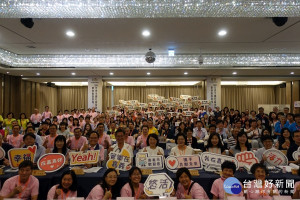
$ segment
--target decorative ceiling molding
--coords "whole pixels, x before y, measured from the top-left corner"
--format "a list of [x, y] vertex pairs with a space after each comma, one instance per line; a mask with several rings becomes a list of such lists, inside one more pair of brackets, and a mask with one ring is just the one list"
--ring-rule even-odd
[[203, 64], [199, 65], [199, 55], [177, 55], [173, 56], [161, 55], [156, 55], [156, 61], [152, 64], [146, 63], [144, 55], [20, 55], [0, 49], [0, 63], [15, 68], [51, 68], [55, 67], [62, 68], [72, 67], [81, 68], [145, 68], [166, 68], [170, 67], [185, 68], [226, 67], [238, 66], [239, 67], [256, 67], [293, 66], [297, 67], [300, 66], [300, 54], [204, 54], [201, 56], [203, 59]]
[[300, 0], [241, 0], [175, 0], [120, 0], [116, 1], [112, 0], [29, 0], [2, 0], [0, 4], [0, 17], [3, 18], [64, 18], [167, 18], [190, 17], [293, 17], [300, 16]]

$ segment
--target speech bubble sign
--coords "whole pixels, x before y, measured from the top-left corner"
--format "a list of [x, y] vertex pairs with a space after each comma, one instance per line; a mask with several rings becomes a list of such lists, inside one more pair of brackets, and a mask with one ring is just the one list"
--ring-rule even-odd
[[30, 146], [26, 148], [17, 148], [11, 149], [8, 151], [8, 155], [9, 161], [11, 168], [16, 169], [20, 164], [22, 162], [25, 160], [29, 160], [33, 162], [34, 160], [35, 155], [37, 147], [35, 144], [34, 146]]
[[205, 106], [206, 106], [210, 105], [210, 100], [198, 100], [198, 105]]
[[180, 168], [184, 167], [191, 170], [196, 169], [194, 170], [202, 169], [201, 160], [200, 156], [198, 155], [190, 155], [188, 156], [168, 156], [165, 161], [166, 168], [171, 171], [176, 171]]
[[271, 166], [284, 166], [288, 165], [288, 160], [286, 156], [280, 151], [276, 149], [268, 149], [270, 150], [266, 150], [263, 154], [263, 157], [264, 155], [267, 159], [266, 162]]
[[292, 155], [295, 161], [297, 161], [299, 159], [300, 153], [300, 146], [297, 151], [294, 151]]
[[244, 167], [245, 165], [249, 165], [251, 167], [253, 164], [258, 163], [259, 163], [259, 160], [258, 159], [253, 152], [249, 151], [245, 151], [243, 152], [237, 153], [235, 156], [236, 159], [239, 163], [239, 167]]
[[65, 163], [65, 157], [63, 154], [57, 153], [48, 153], [50, 154], [46, 154], [40, 157], [37, 164], [39, 169], [42, 170], [43, 170], [47, 173], [49, 173], [57, 171], [63, 167]]
[[147, 196], [161, 196], [159, 197], [165, 196], [169, 196], [172, 192], [174, 188], [174, 181], [165, 173], [156, 173], [154, 174], [150, 174], [144, 184], [144, 191]]
[[147, 152], [140, 152], [136, 154], [136, 166], [142, 169], [149, 169], [156, 170], [160, 170], [164, 168], [164, 159], [163, 155], [161, 155], [149, 156]]
[[77, 152], [71, 152], [69, 153], [70, 161], [70, 165], [76, 165], [89, 164], [93, 164], [98, 162], [99, 160], [99, 156], [100, 150], [90, 150], [86, 152], [81, 151]]
[[126, 149], [123, 148], [121, 153], [111, 152], [109, 154], [109, 159], [106, 163], [106, 167], [109, 168], [113, 168], [122, 171], [126, 171], [130, 170], [132, 166], [131, 165], [131, 156], [130, 152]]
[[236, 169], [240, 168], [239, 167], [239, 164], [237, 160], [234, 157], [222, 155], [221, 154], [217, 154], [208, 152], [205, 152], [201, 154], [201, 162], [203, 166], [204, 169], [208, 171], [217, 171], [221, 170], [221, 164], [225, 161], [230, 161], [236, 164]]
[[4, 159], [6, 154], [4, 149], [1, 147], [0, 148], [0, 160], [3, 160]]

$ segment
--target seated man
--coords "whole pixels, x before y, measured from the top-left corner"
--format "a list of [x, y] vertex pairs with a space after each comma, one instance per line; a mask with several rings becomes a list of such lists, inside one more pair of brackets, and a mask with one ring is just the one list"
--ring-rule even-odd
[[0, 194], [0, 198], [1, 200], [5, 198], [11, 198], [26, 199], [37, 200], [38, 196], [39, 188], [39, 183], [38, 179], [31, 175], [32, 173], [33, 167], [33, 163], [30, 161], [24, 161], [19, 165], [19, 169], [18, 173], [19, 175], [14, 176], [10, 178], [5, 181], [1, 191]]
[[89, 142], [87, 141], [86, 137], [82, 136], [82, 133], [80, 128], [75, 128], [74, 131], [74, 137], [71, 137], [68, 142], [68, 146], [70, 146], [70, 149], [74, 151], [80, 151], [81, 147]]
[[131, 157], [133, 157], [133, 151], [131, 145], [130, 145], [126, 143], [125, 142], [124, 138], [125, 134], [123, 130], [124, 129], [117, 129], [116, 134], [115, 133], [117, 143], [114, 145], [113, 145], [109, 148], [109, 152], [107, 153], [111, 152], [115, 152], [118, 153], [122, 152], [123, 148], [127, 150], [128, 150], [128, 153], [129, 151]]
[[266, 136], [262, 136], [261, 139], [262, 142], [264, 147], [258, 149], [255, 153], [255, 155], [261, 163], [265, 163], [263, 162], [267, 159], [263, 157], [264, 152], [267, 150], [272, 149], [276, 149], [273, 146], [273, 140], [272, 136], [268, 135], [264, 135]]
[[23, 141], [25, 145], [24, 144], [23, 148], [28, 148], [26, 147], [36, 145], [37, 147], [35, 156], [34, 161], [34, 163], [37, 163], [38, 159], [43, 155], [44, 155], [46, 150], [44, 146], [40, 145], [37, 143], [36, 142], [36, 135], [35, 135], [32, 133], [26, 133], [23, 138]]
[[300, 130], [299, 132], [298, 130], [294, 132], [292, 137], [294, 141], [294, 142], [289, 148], [287, 152], [287, 156], [289, 163], [300, 164], [300, 160], [299, 157], [297, 161], [294, 160], [293, 156], [293, 152], [297, 151], [300, 145]]

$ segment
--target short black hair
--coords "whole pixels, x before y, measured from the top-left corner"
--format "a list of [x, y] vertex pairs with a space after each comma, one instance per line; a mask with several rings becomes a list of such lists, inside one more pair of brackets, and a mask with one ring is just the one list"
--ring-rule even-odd
[[74, 132], [79, 129], [80, 131], [80, 133], [81, 131], [82, 133], [81, 128], [78, 127], [74, 129]]
[[74, 171], [73, 170], [69, 170], [64, 172], [63, 173], [60, 178], [59, 186], [58, 187], [59, 189], [63, 189], [62, 182], [63, 177], [66, 175], [71, 175], [72, 179], [72, 184], [69, 189], [69, 190], [73, 191], [77, 191], [77, 177]]
[[97, 128], [101, 125], [105, 126], [104, 125], [103, 123], [98, 123], [97, 126]]
[[118, 128], [115, 133], [116, 136], [117, 134], [117, 133], [121, 132], [124, 136], [125, 134], [125, 133], [123, 129], [122, 128]]
[[260, 163], [257, 163], [253, 164], [250, 170], [252, 174], [255, 174], [255, 172], [258, 168], [262, 168], [265, 172], [267, 176], [268, 175], [268, 171], [265, 165]]
[[184, 173], [188, 174], [187, 175], [190, 179], [191, 181], [192, 177], [191, 174], [189, 170], [187, 168], [183, 167], [183, 168], [178, 169], [176, 173], [176, 177], [179, 182], [179, 180], [180, 176]]
[[228, 161], [224, 161], [221, 165], [222, 172], [225, 168], [228, 169], [232, 169], [233, 171], [233, 175], [236, 171], [236, 166], [234, 162]]
[[180, 133], [176, 135], [175, 138], [175, 143], [177, 144], [178, 137], [180, 136], [184, 137], [185, 141], [185, 145], [187, 145], [187, 139], [185, 135], [181, 133]]
[[99, 133], [95, 131], [92, 131], [89, 136], [91, 136], [92, 133], [93, 135], [93, 133], [97, 134], [98, 139], [99, 137]]
[[33, 137], [31, 138], [36, 139], [36, 136], [32, 133], [26, 133], [23, 138], [23, 140], [24, 142], [27, 137]]
[[[213, 127], [216, 128], [216, 125], [212, 124], [210, 126], [209, 124], [209, 129]], [[213, 120], [212, 119], [212, 121], [213, 121]]]
[[191, 127], [187, 127], [186, 131], [188, 132], [189, 131], [193, 132], [193, 128]]
[[32, 171], [34, 167], [33, 164], [33, 162], [29, 160], [23, 160], [25, 161], [21, 162], [18, 168], [19, 168], [19, 170], [23, 168], [30, 167]]
[[267, 140], [269, 140], [273, 141], [273, 140], [272, 136], [268, 135], [265, 135], [261, 137], [261, 141], [263, 142]]
[[157, 142], [156, 145], [157, 147], [159, 143], [159, 140], [158, 135], [157, 135], [154, 133], [151, 134], [149, 134], [146, 141], [147, 146], [150, 146], [149, 141], [150, 137], [154, 138], [154, 140], [155, 138]]
[[51, 127], [55, 127], [57, 130], [57, 125], [55, 124], [51, 124], [50, 123], [49, 128]]

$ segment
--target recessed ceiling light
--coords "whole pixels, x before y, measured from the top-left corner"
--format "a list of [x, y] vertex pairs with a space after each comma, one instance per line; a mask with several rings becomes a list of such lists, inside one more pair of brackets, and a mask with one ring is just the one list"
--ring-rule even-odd
[[225, 36], [227, 33], [227, 31], [225, 30], [220, 30], [218, 33], [219, 36]]
[[189, 72], [184, 72], [184, 75], [187, 75], [188, 73]]
[[37, 76], [41, 75], [39, 74], [41, 73], [36, 73]]
[[8, 74], [11, 72], [6, 72]]
[[75, 33], [74, 32], [69, 30], [69, 31], [66, 32], [66, 35], [70, 37], [74, 37], [75, 35]]
[[19, 75], [22, 77], [24, 75]]
[[150, 75], [152, 73], [148, 72], [147, 71], [147, 75]]
[[169, 49], [168, 52], [168, 56], [175, 56], [175, 50], [173, 49]]
[[110, 72], [110, 75], [114, 75], [114, 73], [112, 72]]
[[72, 72], [71, 75], [73, 75], [73, 76], [77, 74], [74, 72]]
[[294, 72], [290, 72], [291, 75], [294, 75]]
[[238, 73], [236, 72], [232, 72], [233, 75], [236, 75]]
[[146, 30], [145, 29], [142, 33], [143, 36], [146, 37], [150, 36], [150, 31]]

